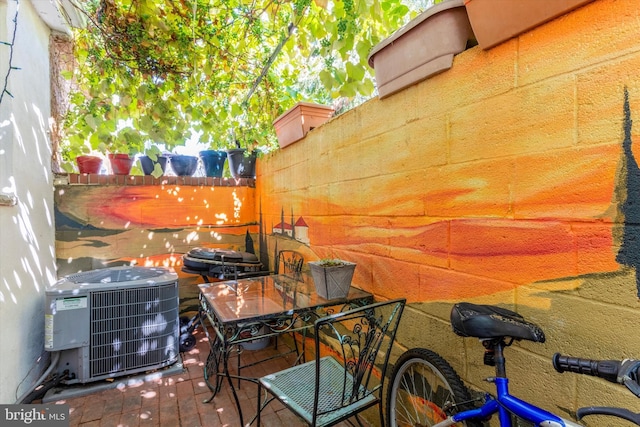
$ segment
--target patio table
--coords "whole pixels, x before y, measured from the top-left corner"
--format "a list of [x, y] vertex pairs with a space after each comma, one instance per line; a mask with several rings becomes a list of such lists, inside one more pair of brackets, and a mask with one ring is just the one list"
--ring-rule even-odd
[[[211, 401], [220, 389], [225, 377], [230, 387], [238, 410], [241, 425], [244, 425], [243, 415], [233, 379], [244, 380], [251, 380], [251, 378], [231, 374], [229, 370], [229, 359], [233, 351], [242, 351], [242, 346], [252, 341], [291, 332], [303, 332], [312, 327], [314, 320], [321, 316], [340, 310], [373, 303], [373, 295], [352, 286], [346, 298], [328, 300], [321, 297], [316, 293], [311, 274], [284, 275], [263, 276], [220, 282], [199, 284], [201, 321], [210, 344], [210, 352], [205, 365], [205, 380], [213, 394], [205, 402]], [[204, 323], [205, 318], [210, 324], [214, 333], [210, 334]], [[302, 344], [303, 348], [295, 363], [304, 355], [304, 338]]]

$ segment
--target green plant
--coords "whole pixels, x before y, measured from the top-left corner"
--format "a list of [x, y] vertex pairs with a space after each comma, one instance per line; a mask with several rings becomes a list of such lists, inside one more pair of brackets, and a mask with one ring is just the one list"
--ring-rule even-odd
[[163, 175], [164, 172], [161, 166], [158, 162], [159, 157], [163, 154], [157, 145], [152, 145], [145, 149], [144, 155], [148, 156], [153, 163], [154, 161], [154, 169], [151, 173], [151, 176], [157, 178]]
[[314, 262], [318, 265], [324, 267], [332, 267], [343, 266], [348, 264], [349, 263], [345, 261], [340, 259], [332, 258], [323, 258], [318, 261]]
[[[74, 34], [77, 67], [69, 76], [77, 90], [71, 96], [69, 112], [66, 117], [63, 150], [70, 154], [86, 144], [94, 150], [112, 152], [119, 143], [135, 145], [143, 141], [164, 141], [168, 148], [183, 144], [193, 133], [212, 148], [227, 148], [239, 137], [237, 129], [250, 128], [258, 144], [268, 150], [278, 146], [271, 122], [300, 99], [310, 99], [326, 104], [339, 97], [369, 96], [374, 90], [372, 74], [367, 64], [367, 55], [371, 48], [410, 17], [409, 8], [399, 0], [346, 0], [330, 3], [325, 0], [297, 0], [288, 2], [225, 0], [196, 0], [189, 2], [106, 0], [90, 0], [83, 3], [90, 24]], [[139, 135], [135, 138], [115, 141], [122, 132]]]

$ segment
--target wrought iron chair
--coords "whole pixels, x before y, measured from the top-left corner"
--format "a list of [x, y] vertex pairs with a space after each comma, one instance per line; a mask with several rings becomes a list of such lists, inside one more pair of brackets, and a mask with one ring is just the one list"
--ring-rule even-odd
[[278, 254], [275, 267], [275, 273], [279, 274], [296, 275], [301, 273], [304, 262], [304, 256], [299, 252], [292, 250], [281, 250]]
[[[304, 262], [304, 257], [300, 252], [293, 250], [280, 250], [275, 264], [275, 274], [285, 274], [293, 277], [297, 277], [301, 275]], [[293, 337], [296, 354], [300, 355], [297, 342], [294, 335]], [[278, 349], [278, 338], [276, 335], [275, 340], [275, 348]]]
[[[355, 416], [358, 423], [362, 425], [358, 416], [360, 412], [375, 405], [379, 407], [380, 424], [384, 425], [382, 402], [382, 392], [390, 353], [405, 304], [405, 298], [370, 305], [320, 318], [314, 323], [315, 347], [315, 360], [258, 378], [258, 402], [257, 425], [260, 426], [261, 411], [275, 398], [311, 426], [330, 426]], [[323, 356], [327, 345], [330, 352], [337, 356]], [[264, 402], [262, 394], [266, 391]]]
[[[294, 277], [299, 276], [302, 272], [304, 261], [304, 256], [299, 252], [292, 250], [281, 250], [278, 253], [274, 270], [275, 270], [275, 274], [285, 274]], [[237, 365], [238, 373], [240, 373], [241, 369], [259, 363], [273, 359], [269, 357], [263, 360], [242, 366], [241, 361], [241, 352], [238, 352], [237, 357]], [[290, 353], [296, 352], [297, 360], [304, 359], [304, 354], [301, 356], [296, 337], [291, 334], [295, 348]], [[278, 338], [277, 334], [274, 338], [275, 343], [273, 348], [278, 349]], [[250, 346], [243, 346], [243, 350], [250, 350]], [[290, 354], [288, 352], [282, 355]]]

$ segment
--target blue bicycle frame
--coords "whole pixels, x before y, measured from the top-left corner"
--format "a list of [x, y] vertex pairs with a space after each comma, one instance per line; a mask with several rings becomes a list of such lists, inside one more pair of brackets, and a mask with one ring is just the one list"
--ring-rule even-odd
[[501, 427], [512, 427], [512, 414], [531, 422], [540, 427], [580, 427], [582, 426], [569, 420], [564, 419], [515, 397], [508, 393], [508, 378], [494, 378], [489, 381], [495, 382], [497, 391], [497, 398], [486, 394], [486, 401], [480, 408], [469, 410], [453, 415], [446, 420], [434, 425], [433, 427], [442, 427], [451, 426], [466, 420], [477, 419], [481, 420], [497, 413], [499, 417]]
[[506, 376], [505, 361], [503, 356], [504, 342], [495, 342], [496, 377], [487, 380], [496, 385], [496, 397], [486, 394], [484, 403], [481, 407], [457, 413], [434, 425], [433, 427], [448, 427], [467, 420], [484, 420], [497, 413], [499, 417], [500, 427], [512, 427], [512, 414], [530, 422], [539, 427], [581, 427], [581, 425], [566, 419], [562, 418], [509, 394], [508, 381]]

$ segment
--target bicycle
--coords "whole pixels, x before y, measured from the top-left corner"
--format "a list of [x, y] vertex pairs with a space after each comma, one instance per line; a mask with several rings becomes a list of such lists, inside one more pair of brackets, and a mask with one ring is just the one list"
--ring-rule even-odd
[[[545, 341], [544, 331], [513, 311], [494, 306], [459, 303], [454, 305], [451, 314], [451, 324], [455, 333], [463, 337], [478, 337], [485, 348], [484, 364], [495, 367], [495, 377], [486, 379], [497, 387], [495, 396], [485, 393], [478, 407], [478, 399], [472, 399], [469, 391], [450, 364], [435, 352], [422, 348], [415, 348], [407, 351], [399, 358], [392, 371], [386, 402], [386, 425], [390, 427], [443, 427], [455, 425], [470, 427], [480, 427], [494, 415], [498, 414], [500, 427], [519, 426], [523, 420], [536, 426], [553, 427], [581, 427], [576, 422], [558, 416], [509, 394], [504, 349], [515, 341], [526, 340], [541, 343]], [[638, 374], [640, 361], [636, 360], [592, 360], [560, 355], [556, 353], [553, 357], [553, 365], [558, 372], [571, 372], [595, 376], [624, 385], [634, 394], [640, 398], [640, 389]], [[577, 420], [588, 415], [606, 415], [622, 418], [640, 426], [640, 415], [623, 408], [597, 407], [588, 407], [577, 410]]]

